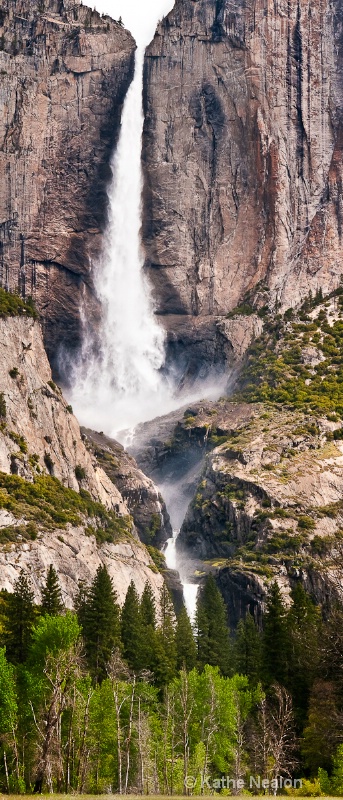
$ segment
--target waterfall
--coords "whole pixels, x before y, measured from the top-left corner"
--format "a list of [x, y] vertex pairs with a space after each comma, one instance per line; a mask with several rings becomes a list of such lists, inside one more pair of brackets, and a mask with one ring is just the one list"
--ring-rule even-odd
[[112, 161], [113, 178], [109, 193], [109, 221], [103, 257], [94, 274], [95, 289], [101, 304], [102, 316], [98, 352], [94, 353], [94, 342], [87, 340], [87, 327], [80, 365], [75, 370], [72, 401], [82, 422], [111, 432], [134, 427], [137, 423], [157, 415], [169, 400], [171, 391], [159, 372], [164, 362], [164, 331], [158, 324], [154, 315], [153, 303], [143, 268], [144, 259], [140, 241], [142, 180], [141, 157], [143, 122], [142, 90], [144, 47], [140, 46], [136, 53], [135, 75], [124, 104], [119, 142]]
[[[124, 103], [119, 141], [112, 160], [112, 180], [108, 194], [108, 208], [109, 220], [101, 262], [94, 266], [93, 274], [96, 293], [101, 306], [101, 324], [95, 338], [90, 335], [88, 321], [84, 313], [84, 339], [79, 363], [72, 367], [70, 400], [82, 425], [102, 431], [128, 445], [132, 439], [137, 424], [168, 413], [185, 404], [205, 396], [218, 398], [224, 385], [218, 382], [195, 386], [188, 394], [178, 392], [162, 374], [165, 356], [165, 334], [156, 319], [152, 297], [143, 269], [144, 261], [140, 236], [142, 213], [142, 172], [141, 159], [143, 124], [143, 69], [145, 48], [153, 36], [158, 19], [173, 8], [174, 0], [153, 0], [153, 5], [138, 3], [133, 0], [118, 0], [96, 0], [96, 8], [102, 12], [122, 14], [138, 41], [134, 78]], [[183, 580], [188, 610], [193, 617], [197, 587]]]

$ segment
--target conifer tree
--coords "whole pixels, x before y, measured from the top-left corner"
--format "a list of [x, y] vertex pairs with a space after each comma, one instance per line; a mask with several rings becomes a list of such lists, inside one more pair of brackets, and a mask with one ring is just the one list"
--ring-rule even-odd
[[45, 615], [56, 616], [62, 613], [63, 609], [62, 592], [58, 577], [53, 565], [50, 565], [47, 575], [46, 583], [42, 591], [42, 599], [41, 606], [42, 614]]
[[143, 668], [141, 647], [142, 633], [139, 596], [138, 595], [133, 581], [130, 582], [121, 614], [121, 639], [123, 647], [123, 655], [130, 668], [136, 673]]
[[154, 671], [157, 685], [162, 687], [172, 680], [176, 673], [177, 657], [175, 635], [175, 616], [173, 606], [169, 592], [165, 584], [164, 584], [161, 590], [161, 597], [160, 601], [161, 613], [161, 623], [155, 633], [154, 642]]
[[285, 686], [287, 676], [288, 648], [289, 642], [286, 615], [286, 610], [282, 598], [280, 588], [275, 580], [270, 588], [267, 598], [266, 605], [266, 610], [264, 620], [263, 649], [263, 665], [264, 679], [267, 684], [278, 683]]
[[140, 607], [141, 638], [140, 641], [140, 660], [141, 668], [153, 672], [156, 665], [155, 653], [156, 645], [156, 609], [154, 596], [149, 582], [146, 582], [144, 590], [141, 598]]
[[196, 665], [197, 655], [197, 651], [191, 623], [185, 607], [182, 607], [177, 620], [176, 635], [177, 665], [177, 669], [181, 670], [184, 666], [189, 673]]
[[145, 585], [143, 593], [141, 598], [140, 609], [141, 618], [143, 627], [146, 628], [150, 625], [154, 630], [156, 626], [156, 609], [154, 597], [151, 587], [150, 583], [147, 581]]
[[287, 615], [287, 620], [289, 644], [289, 687], [292, 693], [298, 723], [303, 726], [306, 716], [311, 688], [316, 678], [319, 664], [319, 644], [320, 616], [314, 604], [302, 585], [298, 583], [291, 593], [293, 604]]
[[199, 665], [202, 669], [206, 664], [219, 667], [223, 675], [229, 675], [231, 667], [231, 652], [228, 623], [227, 618], [227, 611], [224, 600], [216, 584], [214, 577], [211, 573], [207, 579], [205, 584], [200, 593], [197, 605], [196, 623], [198, 660]]
[[8, 596], [6, 614], [6, 628], [5, 641], [7, 657], [12, 663], [23, 663], [27, 657], [31, 640], [32, 632], [35, 620], [34, 595], [30, 582], [23, 569], [22, 569], [19, 576], [14, 585], [14, 592]]
[[254, 619], [250, 612], [246, 616], [245, 620], [241, 619], [237, 627], [236, 637], [234, 647], [234, 661], [235, 671], [240, 674], [248, 677], [252, 685], [256, 686], [260, 678], [261, 668], [261, 636]]
[[110, 576], [105, 566], [99, 566], [95, 578], [89, 590], [78, 604], [78, 615], [79, 621], [82, 626], [87, 659], [90, 671], [96, 683], [100, 682], [107, 676], [107, 667], [112, 651], [120, 647], [120, 610]]

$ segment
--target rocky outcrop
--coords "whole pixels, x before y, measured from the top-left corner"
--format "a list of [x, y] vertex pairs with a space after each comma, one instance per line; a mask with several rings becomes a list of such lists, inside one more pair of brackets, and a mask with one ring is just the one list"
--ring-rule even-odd
[[[120, 449], [122, 467], [111, 462], [112, 469], [103, 469], [102, 464], [110, 466], [104, 454], [110, 452], [103, 441], [99, 462], [88, 438], [81, 434], [79, 425], [59, 388], [52, 379], [51, 370], [44, 347], [40, 325], [34, 318], [24, 317], [0, 318], [0, 344], [1, 360], [0, 383], [0, 589], [11, 591], [21, 569], [29, 570], [38, 603], [49, 565], [53, 564], [59, 576], [66, 605], [72, 607], [79, 580], [90, 582], [100, 564], [106, 564], [118, 595], [119, 602], [123, 603], [129, 583], [134, 580], [138, 592], [142, 593], [146, 580], [151, 584], [157, 601], [163, 578], [144, 545], [140, 542], [131, 512], [135, 513], [138, 528], [144, 519], [157, 529], [157, 505], [160, 501], [156, 488], [139, 470], [131, 458]], [[133, 504], [133, 483], [141, 501]], [[121, 484], [125, 497], [121, 493], [117, 476], [122, 478]], [[162, 502], [158, 519], [161, 531]]]
[[[341, 539], [343, 523], [343, 496], [342, 485], [343, 445], [332, 437], [337, 423], [292, 411], [277, 410], [254, 404], [249, 420], [239, 405], [227, 403], [221, 407], [228, 422], [221, 421], [221, 443], [207, 456], [206, 465], [194, 498], [187, 513], [177, 544], [180, 552], [212, 562], [214, 568], [219, 569], [218, 581], [228, 601], [235, 621], [248, 608], [259, 616], [268, 584], [273, 579], [278, 580], [286, 598], [294, 581], [301, 580], [320, 603], [342, 591], [342, 568]], [[213, 424], [209, 416], [207, 424]], [[237, 424], [233, 428], [232, 417]]]
[[183, 372], [196, 373], [241, 357], [242, 335], [238, 336], [238, 353], [232, 343], [232, 333], [223, 321], [228, 313], [247, 300], [259, 309], [292, 306], [320, 287], [327, 293], [338, 285], [342, 271], [342, 214], [343, 10], [338, 0], [322, 0], [314, 5], [306, 1], [258, 0], [252, 4], [227, 0], [177, 0], [174, 9], [160, 25], [145, 57], [145, 121], [144, 144], [145, 195], [143, 232], [148, 272], [154, 286], [157, 308], [169, 333], [169, 356], [181, 360]]
[[110, 160], [118, 134], [123, 101], [133, 73], [135, 43], [130, 34], [117, 23], [72, 0], [5, 0], [0, 4], [0, 171], [0, 285], [20, 291], [23, 295], [33, 295], [43, 321], [45, 341], [51, 362], [57, 370], [59, 347], [77, 348], [81, 333], [80, 310], [83, 302], [95, 324], [98, 311], [92, 287], [91, 264], [99, 255], [107, 213], [107, 187], [110, 176]]
[[139, 468], [134, 458], [126, 452], [120, 444], [111, 438], [87, 429], [82, 429], [87, 442], [99, 463], [112, 482], [118, 489], [123, 497], [132, 516], [141, 541], [154, 547], [161, 547], [172, 534], [169, 516], [163, 499], [156, 485]]
[[55, 476], [66, 486], [78, 491], [80, 487], [90, 492], [91, 496], [110, 508], [116, 508], [120, 514], [129, 514], [127, 506], [118, 490], [86, 447], [81, 437], [79, 424], [58, 387], [52, 380], [51, 370], [44, 347], [41, 330], [38, 322], [31, 319], [15, 317], [0, 320], [0, 350], [1, 354], [0, 395], [3, 401], [0, 431], [0, 472], [18, 475], [31, 481], [37, 473]]
[[160, 592], [163, 585], [163, 577], [154, 566], [146, 550], [140, 543], [129, 537], [118, 543], [109, 543], [98, 546], [94, 536], [87, 536], [83, 527], [68, 526], [67, 530], [59, 530], [39, 535], [35, 541], [9, 545], [0, 548], [0, 590], [12, 591], [14, 583], [22, 568], [29, 572], [37, 604], [41, 598], [41, 590], [44, 586], [49, 565], [53, 564], [59, 576], [64, 602], [67, 607], [72, 608], [77, 592], [79, 580], [88, 584], [92, 581], [99, 566], [106, 565], [118, 597], [119, 604], [123, 604], [129, 584], [133, 580], [140, 596], [146, 583], [150, 582], [158, 608]]

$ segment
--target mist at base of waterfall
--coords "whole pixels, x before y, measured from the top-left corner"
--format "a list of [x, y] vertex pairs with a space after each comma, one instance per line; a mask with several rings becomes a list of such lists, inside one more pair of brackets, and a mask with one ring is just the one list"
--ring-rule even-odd
[[132, 392], [126, 390], [121, 392], [116, 385], [99, 380], [96, 369], [94, 377], [94, 384], [90, 388], [88, 381], [84, 383], [81, 381], [73, 386], [72, 391], [68, 393], [68, 398], [74, 409], [81, 425], [102, 432], [118, 441], [125, 446], [131, 445], [134, 437], [135, 428], [140, 424], [168, 414], [180, 408], [206, 399], [215, 401], [225, 392], [226, 384], [224, 380], [215, 382], [211, 380], [195, 383], [193, 387], [179, 391], [172, 382], [162, 378], [155, 388], [143, 383], [137, 391], [133, 388]]

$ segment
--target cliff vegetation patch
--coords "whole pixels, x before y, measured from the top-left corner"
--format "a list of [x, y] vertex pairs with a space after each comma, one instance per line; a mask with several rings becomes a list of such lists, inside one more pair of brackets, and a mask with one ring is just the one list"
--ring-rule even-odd
[[[76, 526], [88, 524], [87, 531], [90, 535], [94, 534], [99, 543], [108, 542], [113, 542], [124, 536], [129, 536], [132, 532], [132, 518], [127, 516], [121, 518], [113, 511], [109, 511], [100, 503], [93, 500], [88, 492], [81, 489], [80, 493], [65, 487], [56, 478], [49, 476], [37, 476], [32, 484], [17, 476], [0, 473], [0, 508], [5, 509], [10, 512], [19, 520], [25, 520], [28, 538], [35, 538], [38, 531], [51, 531], [57, 528], [65, 528], [69, 524]], [[22, 525], [0, 529], [0, 542], [13, 541], [13, 537], [17, 531], [17, 538], [23, 534]]]
[[240, 377], [239, 388], [236, 399], [245, 400], [251, 403], [260, 402], [267, 402], [279, 404], [315, 414], [326, 414], [329, 419], [336, 420], [343, 418], [343, 288], [341, 287], [324, 302], [321, 294], [306, 300], [298, 314], [289, 309], [284, 316], [278, 315], [274, 318], [267, 317], [263, 334], [249, 349], [245, 366]]
[[30, 317], [34, 319], [38, 319], [38, 314], [34, 306], [32, 298], [28, 298], [24, 300], [18, 295], [14, 293], [8, 292], [4, 289], [0, 287], [0, 317], [4, 318], [7, 317], [23, 316]]

